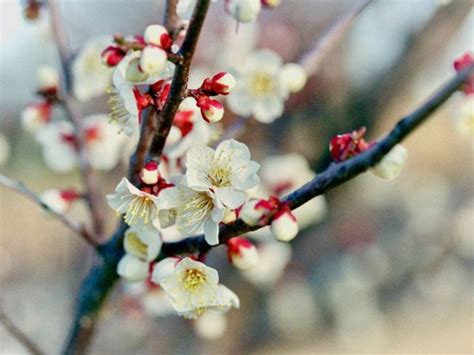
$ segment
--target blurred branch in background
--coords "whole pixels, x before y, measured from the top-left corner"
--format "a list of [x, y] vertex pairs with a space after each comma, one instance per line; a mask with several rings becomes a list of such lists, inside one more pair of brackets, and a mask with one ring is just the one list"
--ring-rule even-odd
[[19, 193], [28, 198], [34, 202], [65, 225], [69, 229], [82, 238], [87, 243], [95, 247], [98, 245], [94, 238], [85, 226], [79, 224], [71, 219], [65, 215], [54, 210], [44, 203], [41, 198], [32, 191], [22, 183], [9, 178], [3, 175], [0, 175], [0, 184]]
[[0, 322], [7, 331], [21, 344], [33, 355], [41, 355], [45, 354], [21, 329], [16, 326], [13, 322], [5, 313], [1, 304], [0, 305]]

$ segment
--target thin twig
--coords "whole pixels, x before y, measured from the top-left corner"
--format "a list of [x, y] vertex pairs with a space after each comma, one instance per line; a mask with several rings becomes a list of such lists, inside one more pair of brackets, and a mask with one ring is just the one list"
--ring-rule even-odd
[[336, 45], [351, 26], [354, 21], [357, 17], [373, 0], [366, 0], [361, 4], [356, 6], [352, 9], [340, 19], [327, 31], [324, 34], [307, 53], [303, 55], [299, 62], [299, 63], [305, 70], [308, 76], [312, 76], [318, 71], [323, 60], [330, 51]]
[[78, 149], [78, 155], [81, 174], [85, 185], [86, 195], [92, 220], [95, 237], [99, 240], [102, 236], [104, 231], [104, 215], [103, 200], [92, 168], [89, 162], [85, 133], [82, 127], [81, 118], [81, 114], [79, 110], [72, 94], [72, 75], [70, 62], [72, 56], [69, 47], [65, 30], [61, 20], [58, 4], [56, 0], [48, 0], [53, 35], [55, 39], [60, 58], [62, 72], [63, 84], [60, 104], [64, 107], [75, 130], [75, 137]]
[[19, 193], [28, 198], [34, 202], [65, 225], [65, 226], [78, 235], [85, 241], [89, 244], [95, 247], [97, 246], [97, 243], [92, 236], [85, 226], [81, 225], [69, 218], [65, 215], [57, 212], [44, 203], [39, 196], [32, 191], [21, 182], [12, 179], [0, 174], [0, 184]]
[[13, 322], [5, 313], [3, 309], [2, 305], [0, 305], [0, 322], [9, 333], [33, 355], [41, 355], [45, 354], [38, 346], [38, 345], [29, 338], [20, 328], [16, 326]]
[[[295, 209], [317, 196], [321, 195], [366, 171], [377, 164], [395, 145], [399, 143], [411, 133], [422, 123], [456, 91], [463, 84], [470, 73], [474, 72], [474, 64], [454, 77], [420, 107], [398, 122], [391, 132], [383, 139], [362, 154], [343, 162], [331, 165], [328, 169], [318, 175], [312, 180], [284, 198], [283, 202], [288, 202], [291, 209]], [[207, 251], [211, 248], [206, 242], [204, 236], [190, 237], [178, 242], [164, 243], [159, 258], [180, 254], [184, 254]], [[233, 223], [220, 228], [219, 239], [221, 245], [232, 237], [244, 234], [262, 228], [262, 226], [249, 226], [240, 219]]]

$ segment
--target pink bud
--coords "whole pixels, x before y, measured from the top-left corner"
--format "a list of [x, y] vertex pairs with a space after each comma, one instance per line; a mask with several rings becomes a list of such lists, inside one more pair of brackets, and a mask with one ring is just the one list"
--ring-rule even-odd
[[228, 249], [228, 257], [232, 264], [238, 268], [242, 270], [248, 270], [254, 267], [258, 264], [258, 253], [256, 248], [248, 239], [241, 237], [235, 237], [230, 239], [227, 243]]
[[215, 100], [203, 95], [197, 99], [197, 105], [200, 109], [203, 117], [205, 121], [213, 123], [220, 121], [223, 117], [224, 111], [223, 105], [219, 102]]
[[150, 75], [154, 75], [158, 73], [162, 70], [165, 65], [167, 60], [167, 56], [166, 52], [162, 49], [158, 47], [152, 45], [148, 45], [143, 49], [140, 60], [140, 69], [145, 73]]
[[140, 173], [140, 178], [142, 182], [148, 185], [152, 185], [157, 183], [159, 179], [160, 175], [158, 167], [158, 165], [155, 161], [151, 161], [146, 163]]
[[110, 67], [114, 67], [119, 64], [119, 62], [123, 59], [126, 54], [125, 51], [118, 47], [114, 46], [109, 46], [103, 51], [101, 55], [102, 59], [102, 62], [106, 65]]
[[274, 217], [271, 224], [271, 230], [273, 234], [277, 240], [287, 242], [295, 238], [299, 230], [296, 218], [289, 209], [281, 209]]
[[232, 74], [225, 72], [220, 72], [211, 78], [207, 78], [202, 84], [201, 89], [210, 95], [225, 95], [229, 94], [234, 87], [236, 83], [235, 79]]
[[145, 43], [155, 45], [160, 47], [164, 49], [169, 49], [172, 44], [172, 40], [166, 28], [160, 25], [149, 25], [145, 30], [144, 35], [144, 39]]

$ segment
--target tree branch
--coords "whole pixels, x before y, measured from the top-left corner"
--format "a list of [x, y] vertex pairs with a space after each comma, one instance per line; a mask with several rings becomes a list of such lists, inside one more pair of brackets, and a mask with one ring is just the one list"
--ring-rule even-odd
[[94, 174], [93, 170], [89, 162], [85, 133], [82, 128], [81, 119], [81, 114], [72, 95], [72, 75], [70, 61], [72, 57], [69, 48], [66, 33], [62, 24], [57, 1], [53, 0], [48, 0], [48, 4], [50, 11], [51, 23], [53, 35], [55, 39], [60, 58], [62, 71], [63, 85], [60, 103], [64, 108], [69, 118], [75, 129], [75, 137], [78, 148], [78, 154], [80, 169], [86, 192], [86, 196], [92, 221], [95, 238], [99, 240], [102, 236], [104, 231], [104, 216], [103, 199], [100, 193]]
[[[288, 202], [291, 209], [295, 209], [317, 196], [321, 195], [366, 171], [377, 164], [394, 146], [402, 141], [422, 123], [457, 90], [474, 70], [474, 64], [454, 77], [420, 107], [401, 120], [397, 124], [387, 136], [363, 153], [344, 162], [332, 164], [328, 169], [319, 174], [315, 178], [284, 198], [283, 202]], [[187, 238], [178, 242], [164, 243], [159, 258], [181, 254], [200, 252], [205, 252], [211, 248], [206, 242], [203, 235]], [[249, 226], [240, 219], [233, 223], [220, 228], [219, 239], [221, 245], [231, 238], [262, 228], [262, 226]]]
[[91, 234], [86, 228], [85, 226], [81, 225], [67, 217], [66, 215], [59, 213], [55, 211], [42, 201], [40, 197], [32, 191], [21, 182], [11, 179], [5, 176], [0, 174], [0, 184], [19, 193], [28, 198], [34, 202], [49, 213], [60, 221], [64, 225], [76, 234], [80, 236], [84, 241], [94, 247], [97, 247], [97, 243]]
[[45, 354], [22, 330], [16, 326], [13, 322], [5, 313], [2, 306], [0, 304], [0, 322], [9, 333], [33, 355], [41, 355]]

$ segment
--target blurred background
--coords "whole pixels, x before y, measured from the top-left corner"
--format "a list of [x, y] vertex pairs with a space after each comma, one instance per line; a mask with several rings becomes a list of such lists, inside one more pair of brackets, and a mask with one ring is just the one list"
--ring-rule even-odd
[[[406, 140], [410, 158], [400, 177], [389, 183], [366, 173], [326, 195], [327, 210], [305, 228], [290, 246], [267, 246], [259, 275], [242, 275], [227, 262], [224, 248], [214, 248], [207, 261], [219, 269], [221, 280], [239, 295], [242, 309], [229, 312], [224, 319], [206, 319], [199, 324], [170, 315], [161, 296], [141, 285], [119, 285], [107, 303], [91, 350], [95, 354], [192, 354], [278, 354], [349, 353], [473, 353], [473, 277], [474, 253], [473, 136], [458, 128], [465, 97], [457, 93], [421, 128]], [[268, 126], [251, 119], [238, 138], [249, 145], [254, 160], [262, 161], [268, 156], [297, 153], [305, 157], [316, 174], [329, 165], [328, 143], [331, 136], [366, 126], [370, 140], [381, 136], [453, 75], [452, 61], [474, 47], [474, 14], [470, 0], [375, 0], [358, 18], [339, 44], [325, 57], [321, 69], [309, 81], [304, 90], [289, 99], [284, 116]], [[86, 245], [24, 197], [2, 187], [0, 191], [0, 267], [1, 301], [6, 314], [48, 353], [58, 353], [69, 327], [76, 292], [91, 263], [91, 254]], [[39, 145], [21, 128], [20, 115], [25, 106], [35, 100], [36, 72], [40, 65], [59, 65], [45, 10], [36, 21], [24, 20], [20, 1], [6, 0], [0, 1], [0, 87], [1, 173], [21, 181], [38, 193], [52, 187], [80, 187], [79, 173], [54, 174], [44, 166]], [[255, 48], [272, 48], [288, 62], [296, 62], [331, 25], [361, 1], [345, 0], [283, 0], [278, 9], [262, 11], [256, 24], [239, 26], [225, 14], [221, 2], [213, 3], [199, 45], [192, 75], [197, 84], [208, 74], [236, 66]], [[78, 51], [90, 38], [101, 35], [142, 33], [147, 25], [162, 22], [165, 1], [135, 0], [69, 0], [59, 2], [73, 50]], [[125, 162], [99, 176], [103, 194], [112, 192], [126, 168]], [[0, 326], [1, 353], [25, 354], [25, 350]], [[108, 112], [105, 95], [80, 103], [84, 114]], [[76, 205], [69, 214], [78, 220], [88, 220], [84, 206]], [[230, 126], [237, 118], [227, 111], [223, 125]], [[112, 232], [117, 220], [110, 209], [108, 227]]]

